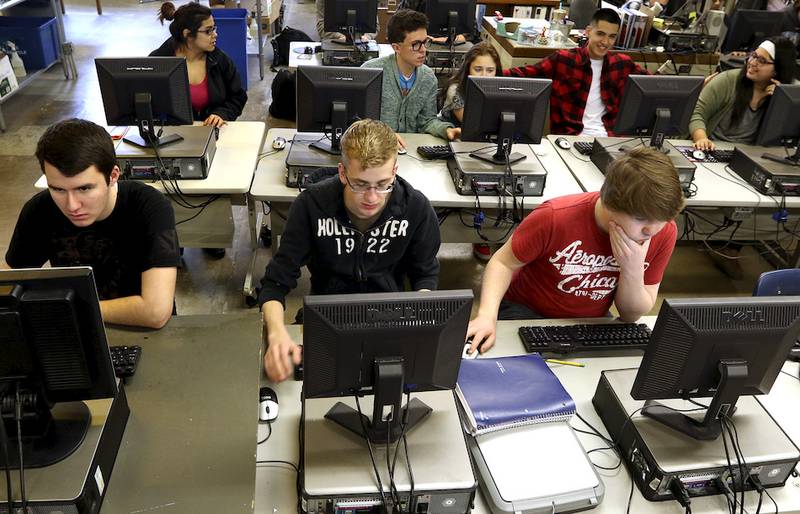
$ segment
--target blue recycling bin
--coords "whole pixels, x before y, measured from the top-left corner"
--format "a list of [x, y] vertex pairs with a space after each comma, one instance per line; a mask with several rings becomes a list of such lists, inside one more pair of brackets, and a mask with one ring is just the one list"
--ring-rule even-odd
[[212, 9], [212, 14], [217, 30], [217, 46], [232, 58], [235, 64], [241, 79], [242, 85], [246, 91], [248, 88], [248, 82], [247, 53], [246, 48], [247, 42], [246, 35], [247, 27], [246, 23], [247, 9], [229, 9], [221, 8], [219, 9]]
[[11, 41], [16, 45], [27, 71], [33, 71], [47, 67], [59, 58], [59, 45], [55, 18], [50, 17], [0, 16], [0, 42]]

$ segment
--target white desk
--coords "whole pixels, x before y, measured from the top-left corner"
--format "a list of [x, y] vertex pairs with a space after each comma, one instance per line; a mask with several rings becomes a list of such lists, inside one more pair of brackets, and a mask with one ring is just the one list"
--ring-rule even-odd
[[[440, 145], [445, 143], [442, 139], [426, 134], [401, 134], [408, 146], [408, 155], [398, 155], [399, 175], [410, 182], [412, 186], [424, 193], [435, 208], [475, 208], [475, 197], [459, 195], [456, 191], [444, 161], [427, 161], [418, 156], [416, 148], [422, 145]], [[270, 218], [273, 237], [283, 232], [283, 218], [287, 214], [289, 205], [299, 193], [298, 189], [285, 186], [285, 162], [287, 151], [264, 157], [259, 163], [250, 192], [252, 200], [270, 202], [272, 208]], [[525, 197], [524, 205], [526, 210], [532, 209], [549, 199], [582, 191], [564, 163], [558, 156], [550, 143], [544, 140], [538, 145], [529, 145], [548, 173], [543, 197]], [[442, 241], [447, 242], [481, 242], [472, 228], [463, 227], [455, 215], [450, 215], [442, 226]], [[267, 146], [278, 136], [291, 141], [296, 131], [292, 129], [270, 129], [267, 135]], [[481, 196], [481, 206], [487, 213], [497, 206], [497, 197]], [[492, 224], [486, 221], [484, 229], [488, 236], [506, 231], [487, 227]]]
[[[604, 434], [609, 435], [591, 403], [602, 370], [638, 367], [641, 356], [610, 356], [591, 358], [572, 358], [585, 364], [584, 368], [550, 365], [575, 400], [578, 413]], [[279, 419], [272, 425], [273, 433], [269, 441], [258, 448], [258, 460], [277, 459], [298, 463], [298, 435], [301, 383], [290, 380], [273, 386], [280, 401]], [[296, 505], [295, 484], [296, 473], [289, 467], [283, 465], [269, 466], [260, 465], [256, 473], [256, 514], [268, 514], [294, 511]], [[797, 399], [800, 395], [800, 381], [780, 373], [771, 394], [760, 398], [786, 432], [796, 443], [800, 443], [800, 425], [796, 413]], [[602, 476], [606, 489], [604, 500], [597, 508], [587, 512], [602, 514], [620, 514], [625, 512], [631, 483], [625, 465], [614, 471], [597, 470]], [[587, 320], [538, 320], [534, 321], [501, 321], [498, 325], [498, 344], [488, 353], [488, 357], [519, 354], [525, 352], [517, 335], [517, 328], [522, 325], [579, 323]], [[800, 478], [790, 478], [785, 487], [768, 490], [779, 506], [781, 513], [800, 513]], [[630, 512], [638, 514], [661, 513], [681, 514], [685, 511], [675, 502], [647, 502], [635, 486]], [[692, 511], [697, 514], [706, 514], [728, 512], [724, 497], [720, 495], [692, 499]], [[618, 458], [611, 452], [594, 452], [591, 456], [595, 463], [605, 466], [615, 466]], [[577, 433], [586, 450], [606, 446], [599, 438]], [[757, 503], [757, 493], [748, 491], [745, 495], [745, 509], [753, 514]], [[479, 490], [473, 512], [483, 514], [490, 512]], [[290, 335], [297, 341], [301, 340], [301, 327], [293, 325], [288, 327]], [[796, 377], [798, 372], [797, 363], [786, 363], [784, 370]], [[773, 505], [766, 496], [761, 512], [773, 512]], [[586, 429], [577, 417], [570, 422], [575, 428]], [[260, 426], [259, 440], [266, 435], [266, 427]], [[642, 320], [651, 325], [655, 322], [655, 317], [647, 317]], [[606, 323], [611, 320], [605, 319], [590, 321]], [[262, 377], [262, 385], [267, 383]]]
[[[315, 49], [321, 46], [321, 42], [291, 42], [289, 53], [289, 69], [295, 69], [299, 66], [305, 65], [322, 66], [322, 55], [321, 51], [316, 53], [308, 54], [302, 53], [302, 50], [308, 47]], [[378, 44], [379, 57], [393, 54], [394, 52], [390, 44]], [[300, 48], [300, 52], [295, 50]]]
[[[233, 219], [229, 205], [246, 205], [248, 209], [248, 231], [250, 235], [251, 250], [254, 254], [258, 244], [258, 228], [256, 214], [253, 203], [249, 202], [249, 192], [257, 162], [263, 144], [266, 127], [265, 122], [236, 121], [228, 123], [220, 129], [216, 150], [207, 178], [202, 180], [178, 180], [177, 184], [182, 192], [188, 195], [202, 195], [191, 199], [194, 203], [200, 203], [206, 197], [212, 195], [221, 195], [226, 202], [215, 201], [200, 215], [189, 223], [184, 223], [177, 226], [180, 244], [186, 247], [231, 247], [233, 235]], [[197, 214], [197, 210], [189, 210], [173, 204], [177, 221], [187, 219]], [[47, 185], [46, 178], [43, 174], [34, 185], [38, 189], [46, 189]], [[145, 182], [153, 187], [164, 192], [161, 182]], [[252, 293], [245, 288], [245, 295]], [[128, 130], [137, 130], [134, 126]]]

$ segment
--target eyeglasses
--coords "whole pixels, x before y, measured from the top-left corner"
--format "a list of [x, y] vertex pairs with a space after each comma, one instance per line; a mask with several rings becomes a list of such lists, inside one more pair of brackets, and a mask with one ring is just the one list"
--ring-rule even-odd
[[430, 38], [428, 38], [424, 40], [418, 40], [411, 43], [410, 46], [413, 51], [418, 52], [424, 47], [426, 49], [430, 47], [431, 43], [432, 42]]
[[395, 185], [395, 180], [384, 186], [361, 185], [355, 186], [350, 182], [349, 178], [345, 173], [345, 179], [347, 184], [354, 193], [359, 194], [365, 194], [368, 190], [373, 189], [376, 194], [381, 194], [381, 195], [390, 193], [393, 189]]
[[775, 61], [769, 61], [758, 54], [758, 53], [754, 51], [747, 54], [747, 60], [760, 66], [765, 65], [773, 65]]
[[203, 33], [209, 36], [214, 33], [217, 33], [217, 27], [215, 26], [211, 26], [202, 30], [198, 30], [198, 33]]

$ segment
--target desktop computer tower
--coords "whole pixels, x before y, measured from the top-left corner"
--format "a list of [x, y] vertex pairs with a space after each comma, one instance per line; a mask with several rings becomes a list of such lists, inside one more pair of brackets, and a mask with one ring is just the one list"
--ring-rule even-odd
[[[674, 500], [671, 484], [676, 480], [680, 481], [690, 497], [722, 494], [726, 483], [733, 491], [740, 491], [739, 482], [740, 469], [728, 441], [731, 463], [730, 469], [721, 437], [714, 440], [696, 440], [640, 413], [645, 401], [634, 400], [630, 393], [639, 368], [603, 371], [592, 401], [596, 410], [613, 440], [618, 443], [622, 460], [643, 496], [650, 501]], [[741, 396], [736, 405], [736, 412], [733, 417], [744, 458], [743, 470], [747, 477], [754, 476], [765, 487], [783, 486], [800, 460], [800, 451], [755, 396]], [[693, 405], [681, 400], [665, 400], [660, 403], [676, 409], [689, 410]], [[744, 490], [754, 490], [752, 483], [746, 478]], [[706, 413], [702, 410], [695, 414], [700, 417]]]
[[[116, 398], [56, 404], [52, 412], [54, 418], [72, 419], [74, 409], [83, 407], [75, 404], [85, 403], [91, 413], [91, 423], [83, 441], [76, 451], [61, 461], [49, 466], [25, 469], [26, 494], [29, 511], [35, 514], [97, 514], [100, 510], [112, 473], [130, 412], [123, 385], [118, 382], [118, 392]], [[6, 512], [8, 503], [6, 488], [0, 486], [0, 512]], [[10, 476], [12, 483], [12, 491], [20, 491], [17, 470], [12, 470]], [[19, 506], [20, 498], [17, 494], [12, 500]]]
[[[627, 151], [638, 146], [644, 146], [648, 144], [648, 138], [626, 138], [617, 137], [613, 138], [595, 138], [590, 159], [604, 175], [607, 168], [615, 159], [624, 156]], [[668, 141], [664, 141], [663, 148], [677, 170], [682, 187], [686, 190], [693, 181], [696, 166], [687, 159]]]
[[[126, 179], [147, 180], [158, 180], [161, 174], [159, 170], [162, 163], [168, 177], [181, 180], [192, 179], [205, 179], [208, 175], [216, 150], [217, 129], [209, 126], [168, 126], [163, 129], [165, 134], [177, 134], [183, 137], [181, 141], [159, 147], [159, 153], [158, 158], [152, 148], [144, 148], [121, 141], [116, 149], [117, 164], [122, 172], [122, 178]], [[130, 127], [128, 131], [136, 131], [137, 127]]]
[[331, 40], [322, 40], [322, 46], [323, 55], [322, 60], [324, 65], [329, 66], [351, 66], [358, 67], [363, 63], [379, 56], [378, 46], [375, 41], [359, 42], [355, 44], [344, 44]]
[[469, 196], [487, 196], [510, 195], [511, 190], [515, 195], [524, 196], [543, 196], [547, 173], [529, 145], [525, 144], [513, 144], [513, 151], [524, 155], [525, 159], [512, 164], [513, 184], [506, 184], [508, 179], [506, 166], [493, 164], [470, 156], [470, 152], [491, 153], [495, 152], [495, 145], [488, 143], [460, 142], [451, 142], [450, 146], [455, 155], [447, 160], [447, 165], [457, 193]]
[[780, 155], [783, 149], [779, 147], [771, 148], [737, 145], [729, 165], [733, 171], [760, 193], [767, 195], [790, 196], [800, 196], [800, 166], [768, 160], [762, 156], [766, 153]]
[[[395, 469], [395, 480], [402, 511], [420, 514], [467, 514], [471, 510], [477, 485], [453, 390], [418, 393], [413, 395], [434, 410], [406, 434], [409, 460], [413, 475], [413, 496], [410, 498], [412, 480], [407, 471], [403, 444], [399, 445], [399, 454]], [[340, 400], [355, 409], [353, 397], [344, 398], [303, 399], [303, 406], [301, 490], [301, 510], [308, 514], [367, 514], [380, 511], [382, 502], [365, 439], [324, 418], [329, 409]], [[384, 443], [372, 443], [375, 460], [384, 488], [388, 490], [389, 484]], [[363, 412], [371, 413], [373, 396], [369, 395], [360, 400]], [[387, 501], [391, 502], [391, 495], [386, 492]], [[396, 446], [393, 442], [391, 456]]]
[[321, 133], [296, 133], [289, 147], [286, 159], [286, 186], [302, 189], [313, 183], [338, 173], [338, 165], [342, 156], [328, 153], [310, 146], [314, 143], [327, 137]]

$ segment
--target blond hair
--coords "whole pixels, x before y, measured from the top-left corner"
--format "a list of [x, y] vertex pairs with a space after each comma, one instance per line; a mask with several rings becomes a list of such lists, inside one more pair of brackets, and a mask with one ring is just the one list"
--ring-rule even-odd
[[394, 131], [386, 124], [378, 120], [364, 119], [354, 123], [346, 130], [341, 139], [341, 150], [342, 160], [345, 165], [354, 160], [359, 162], [362, 169], [372, 168], [382, 165], [397, 156], [397, 137]]
[[683, 192], [676, 169], [669, 158], [659, 150], [648, 147], [637, 147], [609, 165], [600, 193], [600, 196], [604, 206], [615, 211], [653, 221], [668, 221], [674, 219], [684, 206]]

